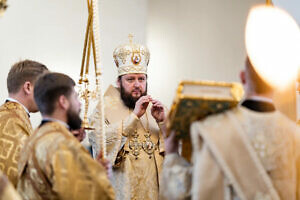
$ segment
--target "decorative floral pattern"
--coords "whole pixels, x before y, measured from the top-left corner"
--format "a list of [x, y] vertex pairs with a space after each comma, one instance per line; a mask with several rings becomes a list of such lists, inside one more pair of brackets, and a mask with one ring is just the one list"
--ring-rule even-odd
[[127, 45], [118, 46], [120, 47], [116, 48], [113, 54], [114, 60], [118, 68], [118, 72], [119, 76], [124, 74], [133, 73], [147, 73], [147, 67], [149, 63], [150, 58], [150, 54], [148, 49], [144, 46], [137, 44], [125, 44]]

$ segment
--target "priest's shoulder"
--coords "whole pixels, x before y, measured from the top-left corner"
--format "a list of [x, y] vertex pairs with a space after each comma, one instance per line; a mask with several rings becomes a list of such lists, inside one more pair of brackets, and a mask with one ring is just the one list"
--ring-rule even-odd
[[282, 113], [278, 111], [277, 112], [277, 117], [278, 115], [276, 123], [282, 128], [288, 129], [289, 131], [294, 133], [298, 135], [299, 138], [300, 136], [300, 127], [297, 123], [293, 121], [285, 115]]
[[3, 104], [0, 107], [0, 115], [18, 114], [23, 109], [21, 105], [15, 102], [7, 102]]
[[[29, 121], [27, 121], [27, 114], [23, 108], [19, 108], [21, 107], [15, 104], [9, 104], [9, 106], [7, 106], [7, 103], [6, 103], [1, 106], [0, 107], [0, 124], [5, 124], [7, 125], [4, 125], [8, 127], [12, 125], [16, 128], [18, 127], [22, 129], [23, 131], [24, 127], [26, 127], [26, 131], [31, 131], [27, 129]], [[13, 131], [15, 130], [10, 128], [9, 131]]]
[[55, 150], [61, 146], [71, 146], [80, 148], [80, 144], [74, 136], [67, 129], [60, 126], [55, 127], [53, 122], [54, 126], [50, 124], [43, 126], [37, 130], [34, 137], [38, 140], [37, 145], [37, 149], [50, 149]]
[[217, 127], [217, 125], [220, 125], [225, 122], [227, 117], [226, 116], [229, 112], [233, 114], [235, 114], [239, 111], [239, 107], [235, 107], [235, 108], [230, 109], [219, 113], [213, 114], [210, 115], [201, 120], [199, 120], [197, 121], [192, 123], [191, 127], [201, 125], [203, 127]]

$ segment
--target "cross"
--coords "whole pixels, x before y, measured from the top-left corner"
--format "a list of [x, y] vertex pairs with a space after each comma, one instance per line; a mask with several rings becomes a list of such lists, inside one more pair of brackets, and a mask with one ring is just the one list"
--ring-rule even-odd
[[268, 5], [272, 5], [272, 0], [266, 0], [266, 4]]
[[133, 42], [133, 36], [134, 38], [133, 34], [129, 34], [128, 36], [130, 44], [134, 43]]

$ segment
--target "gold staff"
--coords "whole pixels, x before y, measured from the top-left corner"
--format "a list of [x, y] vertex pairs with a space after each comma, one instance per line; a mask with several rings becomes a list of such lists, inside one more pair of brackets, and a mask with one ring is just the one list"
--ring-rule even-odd
[[7, 0], [0, 0], [0, 17], [3, 15], [8, 6], [7, 5]]
[[[80, 97], [84, 100], [85, 104], [84, 109], [84, 116], [82, 126], [85, 129], [90, 130], [95, 129], [98, 134], [97, 137], [97, 142], [99, 142], [98, 146], [102, 149], [96, 149], [96, 151], [101, 151], [103, 155], [103, 158], [106, 158], [106, 144], [105, 142], [106, 138], [105, 131], [104, 116], [103, 97], [101, 87], [102, 87], [102, 83], [100, 65], [100, 59], [99, 36], [99, 23], [98, 4], [98, 0], [87, 0], [88, 9], [89, 15], [86, 29], [82, 60], [81, 66], [79, 83], [80, 87]], [[97, 107], [101, 113], [99, 118], [100, 122], [100, 127], [91, 127], [88, 122], [87, 114], [88, 114], [89, 103], [90, 99], [99, 99], [99, 103]], [[93, 56], [95, 75], [96, 89], [92, 91], [89, 87], [89, 77], [88, 79], [89, 72], [90, 56], [92, 50]]]

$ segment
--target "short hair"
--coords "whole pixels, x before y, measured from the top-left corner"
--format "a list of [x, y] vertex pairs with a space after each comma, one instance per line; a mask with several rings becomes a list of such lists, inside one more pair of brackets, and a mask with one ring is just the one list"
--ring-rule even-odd
[[39, 76], [48, 71], [48, 68], [44, 65], [38, 62], [30, 60], [25, 60], [16, 63], [12, 66], [8, 74], [7, 81], [7, 85], [8, 93], [13, 94], [17, 93], [25, 82], [30, 81], [33, 85]]
[[272, 92], [274, 88], [264, 80], [263, 79], [256, 71], [249, 58], [247, 56], [246, 61], [246, 72], [251, 80], [252, 87], [257, 94], [263, 94], [267, 93]]
[[55, 108], [55, 104], [59, 97], [62, 95], [66, 96], [68, 98], [71, 94], [75, 85], [75, 83], [73, 79], [66, 75], [61, 73], [48, 73], [42, 76], [36, 81], [34, 89], [34, 98], [39, 109], [42, 114], [50, 115], [54, 112]]

